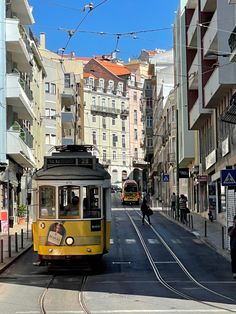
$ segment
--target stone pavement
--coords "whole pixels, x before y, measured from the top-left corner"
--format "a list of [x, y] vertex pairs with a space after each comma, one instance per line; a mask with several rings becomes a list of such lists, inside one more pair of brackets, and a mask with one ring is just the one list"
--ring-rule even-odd
[[215, 221], [212, 222], [207, 219], [203, 217], [199, 214], [194, 212], [189, 212], [187, 222], [184, 224], [174, 218], [174, 216], [170, 209], [166, 209], [158, 208], [162, 214], [176, 223], [180, 225], [191, 232], [200, 239], [208, 245], [214, 248], [217, 252], [223, 256], [229, 261], [231, 261], [230, 256], [230, 252], [228, 248], [229, 239], [228, 239], [226, 227], [223, 226], [219, 223]]
[[[22, 254], [28, 250], [32, 247], [32, 238], [31, 225], [29, 222], [28, 227], [28, 233], [27, 230], [27, 223], [23, 223], [25, 224], [14, 225], [14, 227], [13, 228], [9, 228], [10, 242], [8, 240], [8, 235], [6, 234], [0, 233], [0, 273], [1, 273], [8, 267]], [[10, 243], [10, 248], [9, 246]]]

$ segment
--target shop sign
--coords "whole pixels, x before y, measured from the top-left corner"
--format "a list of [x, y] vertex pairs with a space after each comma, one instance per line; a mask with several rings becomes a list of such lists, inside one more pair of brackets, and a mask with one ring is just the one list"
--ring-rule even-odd
[[224, 156], [230, 152], [229, 147], [229, 138], [227, 137], [222, 143], [222, 158]]
[[207, 182], [208, 180], [208, 175], [198, 175], [197, 178], [198, 182]]
[[213, 165], [216, 163], [216, 150], [214, 149], [208, 156], [207, 155], [205, 159], [206, 163], [206, 169], [208, 169]]
[[189, 178], [189, 168], [179, 168], [179, 178]]

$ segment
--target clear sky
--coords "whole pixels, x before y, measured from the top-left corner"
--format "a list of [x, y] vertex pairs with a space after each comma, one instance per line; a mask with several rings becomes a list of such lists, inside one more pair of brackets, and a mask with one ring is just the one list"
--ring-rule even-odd
[[[32, 29], [37, 38], [41, 32], [46, 32], [46, 47], [51, 50], [57, 53], [58, 49], [66, 47], [65, 53], [75, 52], [76, 56], [85, 57], [91, 57], [95, 55], [108, 55], [116, 49], [120, 51], [118, 57], [125, 60], [139, 56], [141, 49], [153, 50], [154, 48], [168, 49], [172, 48], [173, 44], [172, 25], [175, 19], [175, 13], [179, 4], [179, 0], [172, 0], [168, 1], [158, 0], [92, 0], [94, 9], [90, 11], [88, 7], [83, 11], [84, 6], [90, 1], [82, 0], [29, 0], [29, 4], [33, 6], [33, 14], [35, 19], [35, 23]], [[70, 39], [67, 30], [74, 30], [78, 29]], [[127, 33], [139, 32], [120, 36], [116, 34]], [[100, 35], [101, 32], [108, 33]]]

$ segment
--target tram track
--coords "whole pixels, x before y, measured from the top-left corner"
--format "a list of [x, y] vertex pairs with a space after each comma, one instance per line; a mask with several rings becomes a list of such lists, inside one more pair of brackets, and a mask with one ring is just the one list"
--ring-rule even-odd
[[[157, 266], [145, 241], [137, 225], [134, 220], [128, 212], [127, 209], [125, 212], [129, 218], [135, 230], [143, 248], [150, 264], [153, 270], [158, 281], [166, 288], [170, 291], [183, 298], [189, 300], [199, 303], [197, 304], [205, 305], [211, 308], [223, 311], [235, 313], [236, 310], [216, 305], [210, 304], [195, 297], [189, 295], [175, 288], [168, 283], [163, 277], [160, 270]], [[183, 272], [190, 280], [192, 282], [200, 288], [216, 296], [228, 301], [232, 302], [236, 302], [236, 300], [215, 291], [203, 285], [192, 276], [190, 272], [189, 272], [166, 242], [162, 237], [156, 230], [152, 225], [148, 226], [171, 255], [180, 268]], [[134, 212], [140, 217], [142, 217], [140, 213], [134, 208]]]
[[[78, 303], [81, 309], [80, 313], [89, 314], [91, 314], [86, 304], [84, 296], [84, 290], [88, 276], [84, 275], [83, 277], [82, 275], [82, 281], [80, 287], [78, 291]], [[56, 277], [56, 275], [53, 275], [50, 279], [41, 295], [40, 294], [39, 298], [40, 314], [47, 314], [46, 306], [45, 305], [48, 292], [49, 294], [49, 289], [52, 289], [52, 286], [54, 281]]]

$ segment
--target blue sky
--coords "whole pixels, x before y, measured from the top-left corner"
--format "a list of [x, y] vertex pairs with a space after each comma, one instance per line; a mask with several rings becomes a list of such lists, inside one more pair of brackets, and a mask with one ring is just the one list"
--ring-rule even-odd
[[[118, 56], [124, 60], [137, 57], [142, 49], [152, 50], [156, 48], [169, 49], [173, 46], [172, 25], [175, 19], [175, 13], [179, 4], [179, 0], [172, 0], [168, 1], [158, 0], [93, 0], [94, 7], [100, 5], [88, 14], [89, 8], [84, 13], [83, 8], [90, 1], [82, 0], [29, 0], [29, 4], [33, 6], [33, 13], [35, 20], [33, 31], [37, 37], [42, 32], [46, 32], [46, 47], [51, 50], [56, 52], [60, 48], [65, 47], [68, 41], [68, 34], [66, 30], [70, 29], [74, 30], [81, 23], [76, 33], [71, 37], [65, 53], [75, 52], [77, 56], [84, 57], [90, 57], [96, 55], [108, 55], [117, 48], [120, 51]], [[117, 33], [130, 33], [140, 31], [142, 32], [125, 36], [121, 35], [117, 42]], [[167, 28], [166, 30], [162, 30], [150, 32], [147, 30], [157, 30], [158, 29]], [[96, 34], [101, 32], [110, 33], [106, 35]]]

